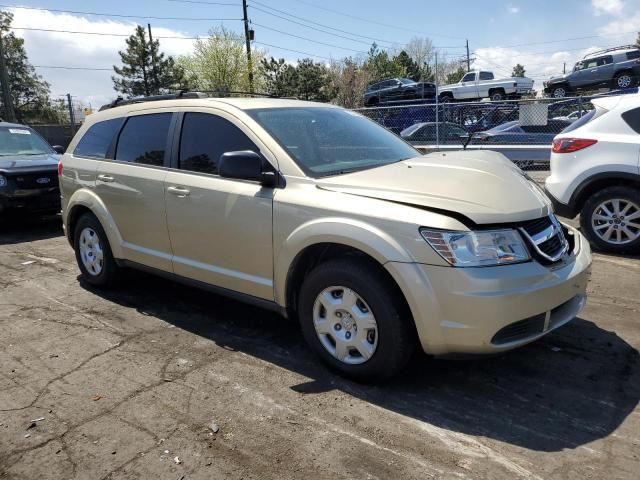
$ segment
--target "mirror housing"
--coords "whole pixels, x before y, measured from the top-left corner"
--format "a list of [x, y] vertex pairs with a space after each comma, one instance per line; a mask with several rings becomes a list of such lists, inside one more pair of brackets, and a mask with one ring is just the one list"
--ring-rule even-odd
[[59, 145], [53, 145], [52, 147], [56, 153], [60, 154], [64, 154], [66, 149], [63, 146]]
[[264, 168], [266, 163], [258, 153], [248, 150], [238, 151], [226, 152], [220, 156], [218, 167], [218, 173], [221, 177], [245, 180], [258, 181], [264, 186], [272, 188], [276, 186], [278, 178], [276, 172], [270, 171]]

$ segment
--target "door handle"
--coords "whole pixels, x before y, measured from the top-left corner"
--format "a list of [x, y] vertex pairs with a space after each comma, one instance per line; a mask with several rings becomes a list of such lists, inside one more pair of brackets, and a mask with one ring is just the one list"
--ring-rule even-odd
[[189, 195], [190, 194], [190, 190], [184, 188], [171, 186], [167, 188], [168, 192], [179, 197], [185, 197]]
[[109, 183], [114, 182], [115, 178], [108, 175], [100, 174], [97, 176], [98, 180], [99, 180], [105, 183]]

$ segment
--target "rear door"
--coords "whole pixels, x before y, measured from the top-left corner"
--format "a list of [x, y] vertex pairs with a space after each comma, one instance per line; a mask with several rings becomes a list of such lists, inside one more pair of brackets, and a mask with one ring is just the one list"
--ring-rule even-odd
[[105, 159], [98, 164], [95, 190], [111, 215], [120, 234], [124, 254], [127, 260], [167, 271], [171, 271], [171, 249], [167, 230], [164, 195], [164, 180], [167, 174], [171, 141], [169, 133], [174, 119], [174, 114], [168, 111], [154, 110], [147, 112], [137, 112], [127, 118], [112, 149], [111, 159]]
[[264, 299], [273, 300], [272, 210], [274, 189], [264, 187], [257, 182], [218, 177], [217, 167], [220, 156], [226, 152], [244, 150], [261, 151], [256, 136], [252, 139], [239, 128], [243, 125], [233, 117], [223, 112], [208, 111], [181, 113], [178, 120], [181, 130], [176, 136], [172, 167], [165, 180], [165, 191], [168, 228], [173, 249], [173, 270], [179, 275]]

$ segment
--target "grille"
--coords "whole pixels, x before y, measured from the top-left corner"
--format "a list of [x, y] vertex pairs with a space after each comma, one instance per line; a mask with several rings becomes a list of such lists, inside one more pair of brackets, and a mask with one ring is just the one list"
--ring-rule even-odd
[[[43, 173], [23, 174], [17, 175], [14, 177], [17, 189], [36, 189], [58, 187], [58, 178], [56, 172], [41, 172]], [[48, 182], [41, 180], [47, 178]]]
[[562, 255], [568, 250], [568, 244], [563, 233], [562, 228], [554, 216], [545, 217], [525, 222], [521, 225], [520, 229], [540, 259], [546, 262], [555, 262], [561, 259]]
[[500, 345], [528, 338], [529, 337], [543, 332], [545, 321], [545, 314], [544, 313], [522, 320], [513, 323], [504, 327], [497, 332], [490, 342], [496, 345]]

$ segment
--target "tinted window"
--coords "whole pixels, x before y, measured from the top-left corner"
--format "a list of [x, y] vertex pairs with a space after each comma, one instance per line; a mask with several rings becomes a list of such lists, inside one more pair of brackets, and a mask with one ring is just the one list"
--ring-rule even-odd
[[490, 80], [494, 79], [494, 75], [490, 72], [480, 72], [479, 77], [480, 80]]
[[157, 166], [163, 166], [168, 133], [172, 114], [170, 113], [142, 115], [130, 117], [127, 121], [120, 135], [117, 146], [116, 157], [117, 160]]
[[640, 133], [640, 108], [636, 108], [626, 112], [622, 114], [622, 117], [627, 124], [637, 133]]
[[187, 113], [184, 118], [180, 146], [180, 169], [204, 173], [216, 174], [219, 159], [223, 153], [244, 150], [260, 151], [253, 142], [237, 127], [225, 119], [214, 115], [202, 113]]
[[123, 122], [123, 118], [119, 118], [96, 123], [88, 129], [77, 145], [74, 151], [74, 155], [87, 157], [105, 159], [110, 145], [115, 135]]
[[627, 59], [632, 60], [630, 59], [635, 59], [640, 58], [640, 50], [636, 50], [636, 51], [627, 52], [626, 55]]

